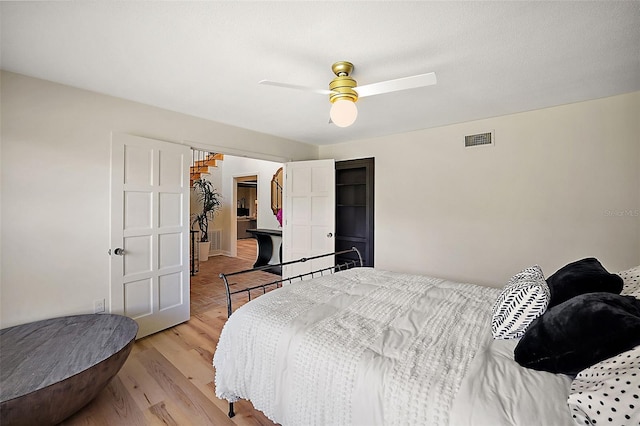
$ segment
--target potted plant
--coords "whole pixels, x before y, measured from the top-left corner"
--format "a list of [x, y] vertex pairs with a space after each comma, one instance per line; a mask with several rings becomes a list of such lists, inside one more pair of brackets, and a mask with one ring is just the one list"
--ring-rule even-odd
[[208, 224], [209, 220], [213, 220], [216, 211], [220, 209], [222, 204], [221, 200], [222, 196], [216, 190], [211, 182], [204, 179], [198, 179], [193, 182], [193, 187], [196, 193], [198, 201], [202, 203], [202, 211], [194, 216], [193, 224], [198, 224], [201, 234], [199, 246], [199, 257], [200, 261], [204, 261], [208, 260], [210, 245], [208, 238]]

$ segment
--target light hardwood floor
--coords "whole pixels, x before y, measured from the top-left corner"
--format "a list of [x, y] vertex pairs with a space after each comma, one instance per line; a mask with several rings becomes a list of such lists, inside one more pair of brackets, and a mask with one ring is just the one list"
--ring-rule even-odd
[[[238, 258], [215, 256], [200, 264], [200, 270], [191, 280], [191, 318], [188, 322], [136, 341], [128, 359], [118, 374], [96, 399], [79, 412], [62, 423], [64, 425], [275, 425], [245, 400], [235, 404], [236, 416], [230, 420], [227, 416], [228, 403], [215, 397], [212, 359], [221, 329], [227, 317], [223, 283], [217, 274], [251, 268], [256, 258], [256, 242], [252, 239], [238, 240]], [[238, 298], [238, 306], [247, 299]], [[265, 274], [265, 278], [273, 279], [273, 275]]]

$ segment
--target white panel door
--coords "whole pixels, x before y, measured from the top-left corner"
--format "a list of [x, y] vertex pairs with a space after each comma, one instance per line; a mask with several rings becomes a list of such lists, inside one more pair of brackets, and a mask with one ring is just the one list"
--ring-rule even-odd
[[110, 312], [134, 318], [139, 326], [138, 338], [148, 335], [189, 320], [190, 316], [189, 231], [189, 171], [190, 149], [184, 146], [125, 134], [113, 134], [111, 150], [111, 219]]
[[[335, 161], [331, 160], [323, 160], [285, 163], [284, 167], [285, 175], [283, 205], [283, 262], [334, 252], [335, 216]], [[285, 266], [283, 270], [283, 278], [291, 277], [314, 270], [334, 265], [334, 257], [330, 256], [300, 264]]]

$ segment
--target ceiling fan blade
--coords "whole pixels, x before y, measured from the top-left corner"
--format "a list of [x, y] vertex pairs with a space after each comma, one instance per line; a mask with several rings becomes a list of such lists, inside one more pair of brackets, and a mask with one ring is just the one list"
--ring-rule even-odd
[[311, 92], [324, 95], [331, 95], [332, 91], [325, 89], [319, 89], [303, 86], [285, 83], [276, 82], [268, 80], [262, 80], [258, 82], [261, 84], [268, 85], [287, 88], [305, 91]]
[[421, 74], [408, 77], [400, 78], [356, 87], [355, 89], [358, 94], [359, 98], [392, 92], [410, 89], [432, 85], [436, 85], [437, 81], [434, 71], [429, 73]]

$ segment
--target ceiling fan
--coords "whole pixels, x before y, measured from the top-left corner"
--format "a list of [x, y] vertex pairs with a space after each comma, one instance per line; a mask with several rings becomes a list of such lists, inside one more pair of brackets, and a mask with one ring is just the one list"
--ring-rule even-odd
[[354, 65], [346, 61], [340, 61], [332, 64], [332, 70], [336, 76], [329, 84], [329, 90], [319, 89], [303, 86], [266, 80], [261, 80], [259, 84], [269, 85], [312, 92], [329, 96], [332, 106], [330, 112], [331, 122], [340, 127], [347, 127], [354, 123], [357, 116], [357, 110], [355, 103], [359, 98], [432, 85], [437, 84], [436, 75], [432, 72], [365, 85], [357, 87], [357, 83], [350, 75], [354, 69]]

